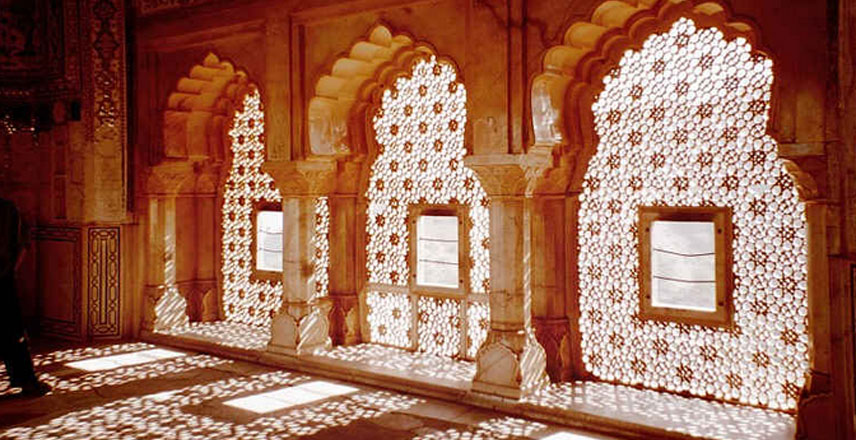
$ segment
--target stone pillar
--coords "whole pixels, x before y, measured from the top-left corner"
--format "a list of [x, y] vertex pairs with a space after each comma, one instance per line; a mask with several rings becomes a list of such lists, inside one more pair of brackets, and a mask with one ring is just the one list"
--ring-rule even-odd
[[330, 284], [329, 288], [332, 307], [330, 314], [331, 334], [333, 345], [355, 345], [361, 341], [360, 329], [359, 302], [356, 285], [356, 195], [348, 195], [336, 194], [329, 198], [331, 221], [329, 238], [330, 242], [330, 269], [329, 276]]
[[147, 197], [146, 246], [147, 250], [146, 259], [142, 330], [150, 331], [164, 330], [188, 323], [186, 300], [180, 293], [176, 284], [176, 201], [182, 184], [193, 177], [192, 164], [183, 162], [159, 165], [151, 169], [146, 184]]
[[355, 161], [340, 161], [339, 166], [336, 191], [329, 199], [330, 213], [330, 231], [329, 235], [330, 251], [329, 291], [332, 308], [330, 313], [331, 337], [334, 345], [354, 345], [362, 342], [360, 309], [358, 293], [362, 287], [358, 282], [361, 271], [358, 262], [357, 242], [364, 224], [358, 223], [360, 204], [357, 200], [363, 162]]
[[821, 202], [810, 201], [805, 204], [807, 225], [808, 265], [807, 281], [809, 334], [810, 368], [809, 374], [798, 403], [797, 438], [803, 439], [824, 438], [835, 438], [835, 411], [832, 393], [831, 319], [831, 305], [827, 235], [827, 205]]
[[188, 314], [191, 321], [201, 321], [208, 322], [220, 319], [220, 292], [218, 286], [217, 273], [220, 268], [220, 237], [222, 201], [217, 198], [217, 189], [219, 178], [219, 168], [215, 166], [198, 166], [194, 177], [195, 183], [192, 194], [185, 194], [180, 200], [185, 201], [186, 217], [179, 212], [180, 219], [177, 229], [178, 238], [177, 267], [182, 271], [177, 278], [177, 283], [182, 294], [188, 303]]
[[477, 173], [490, 199], [490, 289], [489, 296], [491, 324], [487, 339], [476, 355], [477, 369], [472, 388], [473, 392], [496, 395], [516, 399], [546, 383], [546, 358], [544, 350], [538, 342], [531, 327], [531, 303], [532, 285], [530, 276], [532, 249], [531, 243], [532, 197], [535, 182], [550, 165], [550, 157], [546, 155], [497, 155], [467, 157], [464, 162]]
[[565, 258], [566, 252], [566, 201], [565, 190], [570, 173], [567, 168], [550, 168], [542, 177], [537, 180], [532, 204], [530, 236], [531, 244], [531, 265], [530, 269], [533, 313], [533, 323], [536, 337], [546, 352], [546, 368], [551, 381], [558, 382], [570, 380], [572, 376], [570, 349], [571, 342], [567, 306]]
[[581, 345], [582, 341], [579, 325], [580, 313], [579, 295], [578, 246], [579, 241], [578, 234], [578, 227], [580, 203], [579, 199], [580, 190], [568, 191], [565, 207], [565, 231], [566, 259], [564, 267], [567, 293], [566, 306], [569, 328], [569, 342], [568, 353], [571, 372], [573, 379], [583, 379], [590, 378], [591, 374], [587, 372], [582, 359]]
[[278, 314], [273, 318], [270, 341], [267, 348], [269, 352], [290, 356], [304, 355], [330, 346], [328, 313], [330, 308], [329, 298], [316, 298], [313, 261], [314, 249], [312, 241], [314, 232], [315, 202], [318, 197], [327, 195], [332, 191], [336, 175], [337, 165], [335, 161], [319, 160], [315, 161], [280, 162], [267, 162], [263, 169], [273, 177], [282, 195], [283, 223], [283, 304]]

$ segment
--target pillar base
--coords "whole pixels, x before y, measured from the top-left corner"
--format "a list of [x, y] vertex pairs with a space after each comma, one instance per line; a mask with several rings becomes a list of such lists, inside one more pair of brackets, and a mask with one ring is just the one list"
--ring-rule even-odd
[[821, 439], [829, 439], [836, 438], [835, 407], [832, 396], [830, 379], [828, 375], [812, 371], [799, 399], [797, 415], [797, 431], [796, 438], [800, 440]]
[[555, 383], [569, 381], [572, 377], [572, 369], [568, 345], [570, 342], [570, 335], [568, 318], [562, 317], [557, 318], [543, 317], [534, 317], [533, 322], [535, 329], [535, 334], [539, 343], [544, 349], [546, 356], [546, 371], [551, 381]]
[[279, 314], [273, 318], [271, 330], [271, 339], [267, 347], [268, 352], [294, 357], [313, 353], [318, 350], [329, 349], [331, 345], [329, 334], [329, 324], [328, 315], [330, 306], [328, 301], [315, 301], [310, 303], [301, 302], [284, 304]]
[[512, 399], [518, 399], [534, 391], [548, 383], [546, 372], [546, 355], [544, 350], [531, 332], [526, 332], [522, 329], [515, 331], [501, 331], [492, 329], [485, 343], [479, 351], [476, 357], [477, 369], [471, 392], [494, 395]]
[[219, 313], [217, 299], [218, 296], [216, 280], [189, 280], [178, 283], [178, 290], [185, 299], [188, 305], [187, 313], [191, 322], [208, 321], [213, 321], [219, 319]]
[[333, 345], [355, 345], [361, 343], [359, 307], [359, 300], [357, 294], [331, 294], [329, 298], [333, 304], [329, 315], [329, 319], [331, 327], [331, 336]]
[[189, 324], [189, 319], [187, 313], [187, 304], [186, 300], [180, 293], [177, 287], [165, 285], [160, 285], [156, 286], [146, 286], [144, 293], [146, 300], [144, 314], [143, 329], [153, 331], [161, 331]]

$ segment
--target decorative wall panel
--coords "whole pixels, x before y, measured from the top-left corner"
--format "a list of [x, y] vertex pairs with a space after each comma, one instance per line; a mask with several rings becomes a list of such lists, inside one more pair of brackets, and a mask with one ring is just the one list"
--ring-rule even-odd
[[81, 309], [82, 304], [81, 265], [81, 230], [77, 228], [46, 228], [36, 228], [33, 233], [35, 244], [39, 278], [37, 302], [39, 321], [39, 329], [42, 334], [66, 339], [81, 340], [85, 337]]
[[[773, 74], [771, 61], [753, 50], [743, 37], [728, 42], [716, 28], [700, 29], [689, 19], [680, 19], [667, 33], [650, 36], [640, 51], [627, 51], [619, 66], [604, 78], [605, 88], [593, 106], [599, 145], [586, 173], [579, 211], [579, 267], [582, 350], [585, 367], [601, 379], [780, 409], [793, 409], [805, 380], [808, 362], [806, 275], [807, 271], [806, 216], [793, 180], [777, 157], [777, 144], [766, 132]], [[733, 329], [639, 319], [637, 231], [638, 207], [646, 206], [719, 206], [733, 209]]]
[[124, 219], [126, 207], [125, 144], [126, 140], [125, 119], [126, 92], [125, 87], [125, 13], [123, 0], [89, 0], [91, 48], [89, 58], [91, 68], [89, 83], [86, 88], [87, 102], [92, 112], [86, 120], [91, 126], [89, 136], [93, 142], [94, 164], [92, 170], [97, 196], [93, 197], [92, 209], [88, 215], [101, 221], [118, 221]]
[[120, 273], [121, 268], [120, 253], [120, 227], [107, 227], [99, 228], [93, 227], [88, 230], [88, 269], [87, 273], [88, 281], [88, 316], [89, 336], [94, 338], [105, 337], [118, 337], [121, 333], [120, 315], [121, 307]]
[[260, 170], [264, 160], [264, 114], [259, 92], [255, 90], [245, 97], [242, 108], [236, 112], [230, 134], [233, 158], [223, 195], [222, 237], [223, 306], [227, 320], [261, 326], [269, 326], [272, 317], [279, 309], [282, 302], [282, 281], [252, 280], [252, 237], [254, 233], [252, 225], [253, 206], [260, 202], [280, 204], [281, 196], [271, 176]]

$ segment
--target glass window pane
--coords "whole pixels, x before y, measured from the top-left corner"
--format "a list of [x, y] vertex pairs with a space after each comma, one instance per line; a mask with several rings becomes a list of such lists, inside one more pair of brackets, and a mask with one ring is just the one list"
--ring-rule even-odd
[[423, 215], [419, 217], [417, 224], [417, 284], [421, 285], [454, 288], [458, 288], [458, 257], [459, 253], [458, 232], [458, 220], [456, 216]]
[[654, 221], [651, 225], [651, 305], [657, 307], [710, 312], [716, 311], [716, 273], [715, 228], [714, 223], [709, 221]]
[[278, 211], [261, 211], [257, 213], [256, 250], [256, 270], [282, 272], [282, 247], [283, 221], [282, 212]]

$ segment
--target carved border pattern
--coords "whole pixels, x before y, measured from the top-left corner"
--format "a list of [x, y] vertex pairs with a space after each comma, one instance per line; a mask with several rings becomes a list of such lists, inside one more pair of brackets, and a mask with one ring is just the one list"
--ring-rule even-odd
[[[71, 242], [74, 247], [72, 258], [73, 269], [73, 295], [72, 302], [73, 306], [72, 313], [73, 319], [69, 321], [39, 317], [39, 326], [41, 333], [47, 335], [52, 335], [66, 339], [83, 339], [83, 332], [81, 308], [82, 301], [81, 296], [81, 230], [77, 228], [59, 228], [47, 227], [34, 229], [33, 236], [35, 240], [46, 241], [59, 241]], [[41, 294], [36, 300], [39, 302]]]
[[[124, 2], [120, 0], [90, 0], [89, 23], [89, 40], [91, 47], [89, 54], [90, 77], [86, 89], [86, 93], [89, 114], [87, 135], [94, 143], [93, 149], [99, 154], [97, 172], [102, 178], [103, 195], [97, 199], [98, 211], [103, 215], [117, 220], [123, 216], [126, 203], [125, 134], [125, 16]], [[114, 192], [115, 185], [122, 188], [118, 193]]]
[[114, 139], [120, 135], [123, 113], [120, 105], [124, 98], [123, 94], [124, 52], [123, 46], [124, 38], [124, 11], [121, 2], [114, 0], [93, 0], [92, 9], [93, 22], [91, 27], [92, 31], [92, 76], [94, 87], [93, 105], [95, 109], [96, 131], [110, 130], [108, 133], [95, 133], [99, 135], [109, 136]]
[[121, 267], [120, 260], [120, 227], [103, 227], [101, 228], [90, 228], [88, 234], [88, 289], [89, 335], [94, 338], [120, 336], [120, 312], [121, 306], [120, 297], [121, 293], [120, 284]]

